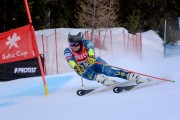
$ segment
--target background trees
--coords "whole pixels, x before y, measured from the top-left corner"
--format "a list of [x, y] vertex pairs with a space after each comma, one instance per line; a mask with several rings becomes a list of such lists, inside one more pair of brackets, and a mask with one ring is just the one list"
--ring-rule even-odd
[[66, 27], [72, 27], [72, 26], [74, 27], [73, 23], [74, 15], [75, 4], [75, 0], [45, 0], [46, 2], [46, 18], [47, 22], [46, 20], [46, 25], [49, 24], [48, 27], [49, 28]]
[[[28, 0], [29, 5], [31, 12], [33, 23], [36, 30], [48, 28], [69, 27], [99, 28], [114, 27], [119, 27], [119, 26], [127, 28], [132, 33], [139, 31], [145, 31], [151, 29], [155, 30], [160, 33], [162, 33], [163, 23], [164, 19], [176, 18], [180, 16], [180, 1], [176, 0]], [[28, 21], [24, 5], [23, 0], [1, 0], [0, 9], [0, 32], [5, 31], [28, 24]]]
[[[6, 31], [14, 28], [22, 26], [28, 24], [28, 20], [26, 11], [25, 10], [24, 1], [22, 0], [2, 0], [0, 6], [0, 32]], [[32, 0], [28, 0], [29, 7], [31, 12], [31, 16], [33, 21], [33, 24], [36, 29], [42, 29], [44, 25], [45, 14], [44, 9], [45, 11], [45, 1], [43, 0], [37, 0], [39, 1]]]
[[118, 18], [118, 14], [117, 13], [119, 9], [119, 7], [118, 0], [77, 0], [76, 14], [75, 16], [77, 23], [75, 24], [77, 27], [81, 27], [92, 28], [90, 27], [98, 28], [115, 27], [119, 26]]

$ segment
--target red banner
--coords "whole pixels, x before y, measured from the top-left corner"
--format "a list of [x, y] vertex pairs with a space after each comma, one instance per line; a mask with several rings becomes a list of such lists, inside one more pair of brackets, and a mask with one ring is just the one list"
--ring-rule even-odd
[[33, 35], [33, 32], [32, 27], [30, 24], [16, 29], [15, 29], [2, 33], [0, 33], [0, 64], [5, 63], [18, 61], [32, 58], [37, 57], [39, 54], [36, 41]]

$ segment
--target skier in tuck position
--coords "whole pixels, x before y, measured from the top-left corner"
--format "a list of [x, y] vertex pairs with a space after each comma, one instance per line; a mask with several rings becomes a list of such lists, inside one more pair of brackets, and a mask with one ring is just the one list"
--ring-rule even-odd
[[[93, 43], [89, 40], [84, 39], [83, 34], [84, 33], [80, 32], [76, 35], [71, 35], [69, 32], [68, 36], [68, 40], [69, 46], [64, 50], [64, 54], [66, 59], [68, 63], [77, 73], [79, 75], [88, 80], [95, 81], [99, 82], [106, 86], [114, 85], [116, 82], [117, 81], [109, 79], [107, 76], [114, 77], [118, 77], [123, 79], [136, 81], [137, 84], [140, 83], [144, 82], [145, 79], [140, 79], [143, 78], [139, 75], [119, 69], [114, 69], [107, 64], [104, 60], [99, 57], [96, 57]], [[102, 63], [103, 64], [98, 64], [98, 63]]]

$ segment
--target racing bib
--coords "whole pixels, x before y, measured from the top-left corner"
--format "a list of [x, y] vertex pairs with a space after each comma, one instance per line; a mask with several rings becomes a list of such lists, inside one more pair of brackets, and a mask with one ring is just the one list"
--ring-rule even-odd
[[72, 53], [74, 57], [76, 62], [78, 63], [82, 63], [86, 61], [88, 57], [88, 54], [84, 45], [82, 45], [82, 50], [81, 51], [77, 53], [78, 52], [73, 52], [72, 50]]

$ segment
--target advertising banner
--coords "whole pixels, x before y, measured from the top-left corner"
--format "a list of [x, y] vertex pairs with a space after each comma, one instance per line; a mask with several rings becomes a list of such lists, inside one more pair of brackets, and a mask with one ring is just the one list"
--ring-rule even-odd
[[180, 45], [172, 45], [166, 44], [164, 47], [164, 56], [167, 57], [171, 56], [180, 55]]
[[38, 55], [38, 50], [35, 45], [36, 44], [34, 39], [32, 35], [31, 25], [30, 24], [16, 29], [15, 29], [2, 33], [0, 33], [0, 64], [4, 63], [13, 62], [17, 61], [24, 60], [37, 57]]
[[[14, 80], [17, 79], [29, 77], [41, 76], [40, 68], [39, 67], [38, 60], [37, 58], [33, 58], [31, 59], [25, 60], [14, 62], [2, 64], [0, 64], [0, 80], [1, 82], [4, 81]], [[44, 58], [41, 54], [41, 60], [44, 61]]]

